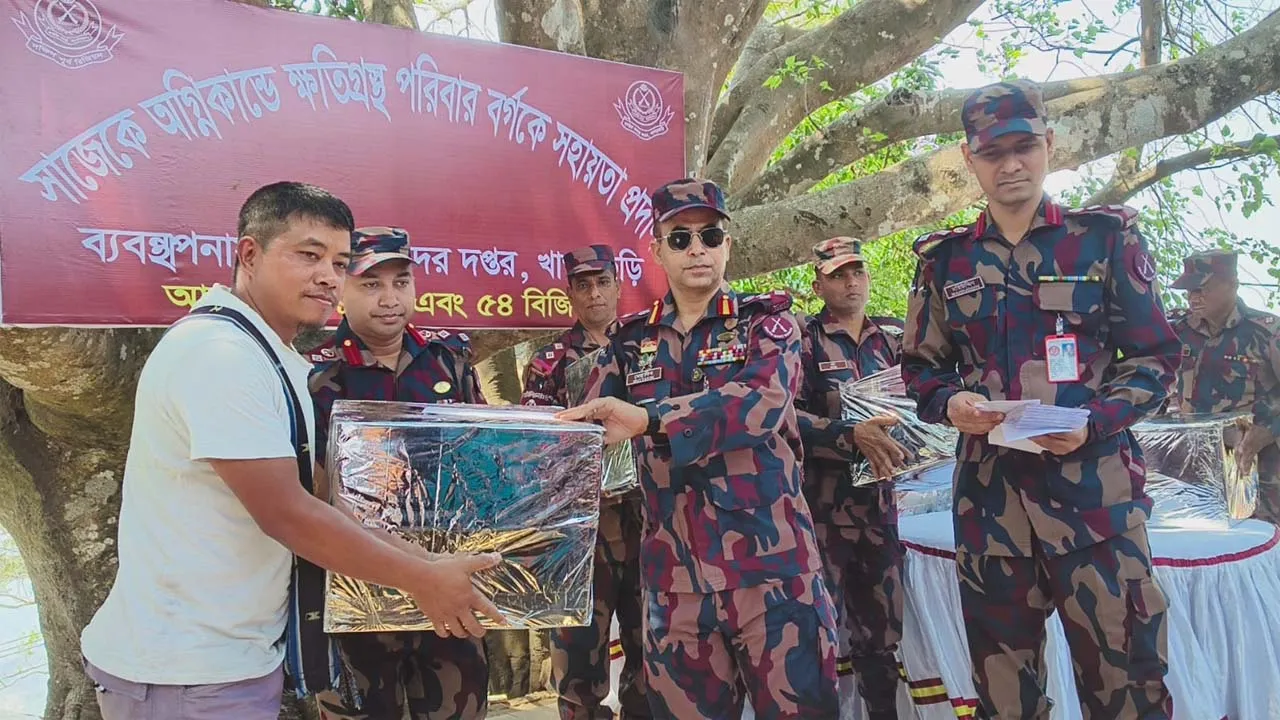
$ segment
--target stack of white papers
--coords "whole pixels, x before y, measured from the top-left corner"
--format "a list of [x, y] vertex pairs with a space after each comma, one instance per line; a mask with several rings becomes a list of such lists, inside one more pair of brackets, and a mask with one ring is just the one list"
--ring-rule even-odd
[[1005, 420], [988, 434], [988, 441], [993, 444], [1036, 453], [1044, 452], [1043, 448], [1029, 439], [1048, 434], [1073, 432], [1086, 427], [1089, 417], [1088, 409], [1042, 405], [1039, 400], [1020, 401], [990, 401], [978, 403], [977, 408], [981, 410], [1005, 413]]

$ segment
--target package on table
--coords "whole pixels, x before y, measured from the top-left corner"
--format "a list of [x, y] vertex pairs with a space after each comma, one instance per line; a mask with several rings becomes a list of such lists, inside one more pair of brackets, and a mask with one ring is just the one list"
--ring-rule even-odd
[[[335, 403], [332, 413], [326, 464], [330, 477], [331, 502], [342, 499], [365, 526], [389, 531], [433, 553], [499, 552], [504, 560], [499, 566], [476, 574], [476, 586], [497, 605], [512, 628], [534, 629], [584, 625], [589, 619], [592, 604], [591, 567], [598, 522], [603, 456], [603, 428], [590, 424], [555, 420], [554, 409], [518, 406], [447, 405], [343, 400]], [[429, 630], [431, 625], [406, 594], [329, 572], [324, 619], [326, 633]]]
[[[889, 435], [909, 452], [908, 461], [891, 477], [896, 481], [939, 466], [953, 465], [959, 436], [953, 427], [922, 422], [916, 412], [916, 402], [907, 397], [900, 366], [895, 366], [862, 378], [842, 383], [840, 387], [842, 420], [861, 422], [877, 416], [896, 417], [898, 424], [886, 428]], [[851, 477], [855, 486], [868, 485], [879, 481], [872, 472], [869, 461], [860, 457], [851, 465]]]
[[[639, 478], [631, 441], [627, 440], [606, 446], [604, 453], [604, 472], [602, 492], [607, 497], [618, 496], [639, 487]], [[585, 390], [586, 382], [604, 348], [600, 348], [583, 356], [566, 367], [565, 372], [566, 387], [569, 396], [575, 404], [579, 403]]]
[[1148, 472], [1147, 490], [1155, 502], [1152, 523], [1185, 524], [1192, 521], [1222, 527], [1251, 517], [1255, 509], [1258, 486], [1256, 469], [1245, 476], [1238, 472], [1234, 451], [1251, 424], [1249, 412], [1176, 415], [1160, 416], [1135, 425], [1132, 430], [1142, 450]]

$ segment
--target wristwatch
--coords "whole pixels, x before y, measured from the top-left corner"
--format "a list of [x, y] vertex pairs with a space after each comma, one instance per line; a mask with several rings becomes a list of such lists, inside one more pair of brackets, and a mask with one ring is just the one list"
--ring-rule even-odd
[[644, 433], [651, 437], [655, 437], [661, 434], [661, 420], [656, 401], [645, 405], [648, 418], [648, 424]]

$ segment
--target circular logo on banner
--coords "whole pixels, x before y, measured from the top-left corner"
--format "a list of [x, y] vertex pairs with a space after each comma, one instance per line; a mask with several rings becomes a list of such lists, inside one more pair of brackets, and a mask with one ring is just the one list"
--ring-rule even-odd
[[623, 97], [615, 102], [614, 107], [620, 118], [622, 127], [640, 139], [648, 141], [667, 133], [674, 110], [666, 106], [659, 89], [648, 81], [641, 80], [632, 83]]
[[21, 12], [14, 20], [26, 38], [28, 50], [51, 60], [68, 69], [75, 69], [111, 60], [113, 48], [123, 37], [115, 25], [104, 27], [99, 9], [89, 0], [38, 0], [30, 15]]

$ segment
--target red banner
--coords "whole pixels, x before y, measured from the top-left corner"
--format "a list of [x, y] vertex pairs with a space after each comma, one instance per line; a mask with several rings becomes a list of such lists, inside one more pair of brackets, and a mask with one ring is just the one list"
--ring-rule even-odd
[[657, 185], [684, 175], [683, 90], [680, 74], [529, 49], [253, 7], [220, 0], [2, 0], [0, 24], [0, 323], [7, 325], [165, 326], [183, 313], [210, 285], [230, 282], [238, 207], [256, 187], [284, 178], [325, 186], [351, 204], [358, 226], [395, 225], [409, 230], [418, 283], [418, 323], [453, 328], [565, 326], [571, 322], [560, 253], [589, 243], [608, 242], [617, 252], [624, 312], [641, 307], [663, 288], [662, 274], [646, 250], [652, 222], [649, 193]]

